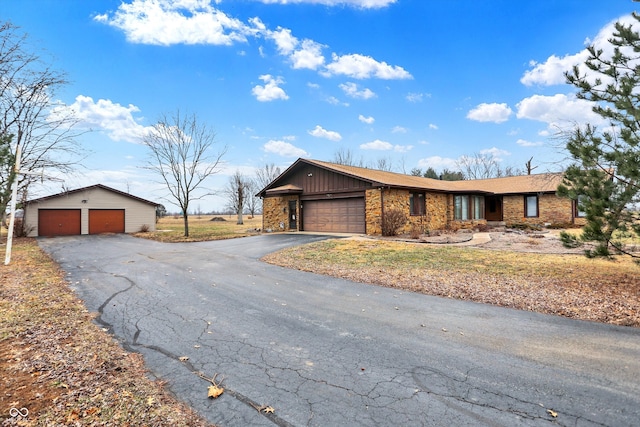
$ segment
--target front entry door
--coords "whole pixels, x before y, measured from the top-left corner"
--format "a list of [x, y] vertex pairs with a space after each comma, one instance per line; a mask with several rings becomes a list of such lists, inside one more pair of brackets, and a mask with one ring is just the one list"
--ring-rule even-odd
[[488, 221], [503, 221], [502, 196], [489, 196], [485, 198], [485, 219]]
[[295, 200], [290, 200], [289, 203], [289, 229], [296, 230], [297, 230], [297, 201]]

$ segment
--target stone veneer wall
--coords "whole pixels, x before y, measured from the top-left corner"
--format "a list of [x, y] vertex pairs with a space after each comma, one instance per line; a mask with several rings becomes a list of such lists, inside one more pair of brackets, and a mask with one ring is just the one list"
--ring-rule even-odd
[[377, 235], [381, 234], [382, 203], [381, 196], [384, 201], [384, 210], [398, 209], [405, 213], [408, 220], [403, 229], [399, 230], [400, 233], [409, 233], [414, 225], [420, 228], [423, 233], [427, 231], [441, 229], [445, 228], [447, 221], [447, 195], [439, 193], [426, 193], [426, 207], [427, 213], [423, 216], [414, 216], [410, 215], [410, 191], [406, 190], [392, 189], [374, 189], [366, 191], [365, 201], [366, 223], [367, 234], [373, 235]]
[[368, 235], [381, 235], [381, 225], [380, 220], [382, 212], [381, 203], [381, 190], [376, 189], [365, 190], [365, 228]]
[[[292, 196], [269, 197], [263, 198], [263, 231], [271, 230], [275, 232], [280, 231], [288, 231], [289, 218], [288, 207], [289, 200], [298, 200], [298, 196], [294, 195]], [[299, 209], [300, 203], [298, 203], [298, 212], [296, 212], [296, 218], [300, 218], [299, 213]], [[298, 227], [301, 225], [299, 219], [297, 222]]]
[[538, 217], [524, 217], [524, 195], [503, 196], [503, 220], [507, 225], [517, 223], [525, 223], [534, 225], [575, 223], [580, 225], [584, 224], [584, 218], [573, 218], [573, 204], [571, 199], [560, 197], [554, 194], [544, 194], [538, 196]]
[[487, 223], [486, 219], [472, 220], [455, 220], [455, 198], [453, 194], [446, 195], [447, 207], [447, 224], [444, 228], [455, 231], [462, 229], [473, 229], [479, 225], [486, 225]]

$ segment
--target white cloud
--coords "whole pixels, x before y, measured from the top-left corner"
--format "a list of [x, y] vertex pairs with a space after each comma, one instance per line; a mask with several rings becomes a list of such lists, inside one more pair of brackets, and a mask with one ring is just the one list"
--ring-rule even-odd
[[498, 161], [502, 161], [506, 155], [510, 157], [511, 153], [505, 150], [499, 149], [497, 147], [493, 147], [489, 149], [484, 149], [479, 152], [482, 155], [487, 155], [494, 158], [494, 159]]
[[292, 62], [292, 67], [295, 69], [305, 69], [316, 70], [324, 64], [325, 60], [324, 56], [322, 54], [323, 45], [308, 39], [303, 40], [301, 49], [296, 50], [290, 55], [290, 59]]
[[436, 130], [440, 129], [439, 128], [436, 124], [432, 124], [432, 123], [428, 125], [429, 129]]
[[572, 55], [566, 55], [562, 58], [552, 55], [543, 63], [530, 62], [534, 69], [526, 71], [520, 81], [523, 85], [530, 86], [537, 84], [544, 85], [552, 85], [565, 83], [566, 79], [564, 73], [572, 69], [573, 66], [583, 63], [588, 57], [588, 52], [584, 50], [579, 53]]
[[370, 142], [360, 145], [360, 148], [364, 150], [389, 151], [393, 151], [403, 153], [405, 153], [411, 150], [414, 146], [408, 145], [409, 146], [394, 145], [388, 142], [379, 140], [375, 140]]
[[424, 97], [430, 98], [428, 97], [432, 96], [430, 94], [420, 93], [410, 93], [405, 96], [406, 100], [413, 103], [417, 103], [422, 102]]
[[432, 156], [418, 160], [418, 166], [422, 168], [427, 168], [431, 167], [437, 170], [447, 169], [452, 170], [457, 170], [457, 159], [445, 158], [438, 156]]
[[364, 99], [364, 100], [376, 97], [376, 95], [374, 92], [367, 88], [360, 90], [357, 84], [351, 82], [347, 82], [349, 83], [340, 84], [339, 88], [343, 90], [347, 96], [357, 99]]
[[140, 143], [144, 136], [151, 128], [140, 125], [132, 115], [141, 111], [135, 105], [123, 106], [110, 100], [99, 99], [96, 103], [91, 97], [79, 95], [73, 104], [62, 107], [57, 107], [52, 114], [64, 114], [72, 110], [74, 116], [79, 120], [77, 127], [96, 130], [104, 132], [114, 141], [124, 141], [136, 143]]
[[[521, 79], [521, 83], [527, 86], [538, 85], [553, 85], [566, 83], [564, 72], [570, 72], [576, 64], [579, 67], [581, 74], [589, 74], [590, 70], [584, 65], [585, 60], [589, 57], [589, 53], [585, 48], [579, 52], [574, 54], [568, 54], [561, 57], [556, 55], [549, 56], [545, 62], [541, 63], [532, 60], [530, 64], [533, 68], [525, 72]], [[638, 23], [630, 14], [610, 22], [601, 29], [593, 41], [586, 40], [598, 50], [603, 50], [602, 58], [610, 58], [613, 54], [613, 47], [608, 41], [612, 36], [615, 31], [615, 22], [620, 22], [627, 26], [631, 25], [636, 32], [638, 29]]]
[[574, 95], [557, 94], [552, 96], [535, 95], [524, 99], [517, 104], [517, 117], [520, 119], [527, 119], [534, 120], [557, 126], [572, 125], [581, 123], [604, 124], [603, 119], [592, 111], [593, 104], [589, 101], [578, 99]]
[[333, 62], [327, 65], [325, 70], [322, 74], [326, 76], [343, 75], [358, 79], [376, 78], [388, 80], [395, 79], [413, 79], [412, 75], [401, 67], [397, 66], [392, 66], [384, 62], [379, 62], [369, 56], [358, 54], [352, 54], [340, 56], [334, 53], [331, 58]]
[[324, 138], [333, 141], [340, 141], [343, 137], [337, 132], [333, 131], [329, 131], [323, 128], [319, 124], [312, 130], [308, 131], [309, 134], [315, 137], [320, 138]]
[[285, 100], [289, 99], [288, 95], [285, 92], [279, 85], [284, 84], [284, 80], [280, 77], [275, 78], [268, 74], [259, 76], [259, 79], [265, 82], [265, 86], [257, 85], [252, 89], [252, 94], [255, 95], [257, 100], [261, 102], [267, 102], [280, 99]]
[[248, 35], [253, 34], [257, 30], [239, 20], [230, 17], [223, 12], [211, 6], [210, 2], [206, 0], [184, 0], [180, 1], [162, 0], [134, 0], [130, 3], [122, 2], [112, 15], [107, 14], [97, 15], [93, 19], [120, 29], [125, 33], [127, 40], [135, 43], [152, 44], [156, 45], [189, 44], [231, 45], [236, 42], [245, 42]]
[[274, 140], [269, 140], [263, 147], [264, 151], [269, 153], [273, 153], [285, 157], [308, 157], [309, 155], [306, 151], [293, 145], [289, 143], [284, 141]]
[[364, 115], [359, 115], [358, 119], [362, 122], [368, 124], [372, 124], [375, 122], [375, 118], [371, 116], [367, 117], [363, 116]]
[[519, 145], [523, 147], [533, 147], [540, 146], [544, 145], [544, 142], [533, 142], [522, 139], [519, 139], [515, 142]]
[[276, 31], [268, 32], [268, 34], [272, 40], [276, 43], [277, 51], [282, 55], [290, 55], [294, 50], [298, 44], [298, 39], [292, 35], [291, 30], [280, 27], [278, 27]]
[[401, 126], [396, 126], [392, 129], [392, 133], [407, 133], [408, 131], [407, 129]]
[[270, 4], [295, 4], [300, 3], [319, 4], [329, 6], [339, 6], [343, 5], [366, 9], [383, 8], [395, 3], [398, 0], [259, 0], [263, 3]]
[[505, 103], [497, 104], [499, 103], [481, 103], [469, 112], [466, 117], [471, 120], [482, 122], [486, 122], [501, 123], [507, 121], [512, 112], [511, 108]]

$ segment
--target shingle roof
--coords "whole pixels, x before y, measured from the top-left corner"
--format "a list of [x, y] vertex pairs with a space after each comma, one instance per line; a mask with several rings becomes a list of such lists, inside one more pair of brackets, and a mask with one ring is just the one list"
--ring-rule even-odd
[[101, 184], [98, 184], [90, 186], [67, 191], [60, 193], [43, 197], [36, 199], [28, 200], [27, 203], [39, 202], [62, 196], [88, 190], [95, 189], [101, 189], [122, 195], [138, 201], [156, 206], [160, 205], [159, 204], [118, 190], [112, 188]]
[[447, 192], [476, 192], [494, 194], [554, 193], [564, 177], [562, 173], [550, 173], [475, 180], [445, 181], [390, 172], [353, 166], [342, 165], [328, 162], [308, 159], [299, 159], [302, 161], [330, 170], [365, 180], [371, 182], [375, 185], [404, 188], [420, 189]]

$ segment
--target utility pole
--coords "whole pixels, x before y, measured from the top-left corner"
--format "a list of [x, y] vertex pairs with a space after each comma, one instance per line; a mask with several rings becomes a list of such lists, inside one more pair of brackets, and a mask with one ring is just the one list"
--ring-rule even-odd
[[21, 148], [19, 142], [16, 148], [16, 154], [14, 170], [15, 171], [15, 175], [12, 192], [11, 206], [10, 210], [11, 214], [7, 238], [7, 242], [5, 260], [4, 265], [8, 265], [10, 263], [12, 246], [12, 242], [14, 230], [16, 211], [16, 207], [18, 184], [18, 176], [20, 172], [21, 152]]

